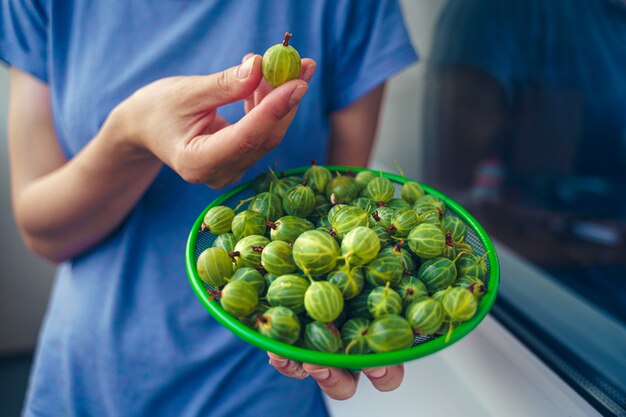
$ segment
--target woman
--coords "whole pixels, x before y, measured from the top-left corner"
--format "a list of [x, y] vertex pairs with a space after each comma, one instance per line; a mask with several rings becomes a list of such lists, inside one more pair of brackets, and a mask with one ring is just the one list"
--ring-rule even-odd
[[[188, 229], [199, 212], [226, 186], [276, 164], [281, 169], [305, 164], [311, 158], [335, 164], [367, 165], [386, 78], [416, 60], [395, 1], [288, 2], [146, 1], [72, 2], [3, 0], [0, 18], [0, 57], [11, 65], [9, 136], [14, 213], [26, 244], [36, 253], [60, 265], [33, 368], [25, 415], [317, 416], [326, 414], [318, 385], [334, 398], [348, 398], [354, 393], [358, 377], [341, 370], [298, 364], [273, 356], [270, 361], [287, 379], [266, 365], [267, 355], [246, 344], [210, 318], [188, 287], [181, 258]], [[257, 53], [280, 41], [285, 30], [294, 32], [293, 44], [304, 58], [300, 77], [273, 90], [261, 78], [261, 58]], [[396, 388], [402, 379], [401, 366], [363, 371], [381, 391]], [[241, 65], [222, 71], [243, 57]]]

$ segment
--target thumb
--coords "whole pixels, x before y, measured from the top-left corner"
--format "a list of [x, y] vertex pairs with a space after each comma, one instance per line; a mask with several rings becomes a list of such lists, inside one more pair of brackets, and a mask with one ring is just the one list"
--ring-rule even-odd
[[253, 93], [258, 86], [262, 78], [261, 65], [261, 55], [253, 55], [243, 62], [241, 65], [229, 68], [223, 71], [205, 76], [198, 77], [199, 82], [194, 89], [198, 93], [196, 98], [203, 107], [213, 109], [223, 105], [243, 99]]

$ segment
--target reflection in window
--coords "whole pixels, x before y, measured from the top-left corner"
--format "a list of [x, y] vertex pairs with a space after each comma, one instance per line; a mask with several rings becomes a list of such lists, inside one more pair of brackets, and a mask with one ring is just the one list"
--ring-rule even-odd
[[466, 205], [492, 235], [610, 314], [626, 323], [626, 53], [626, 0], [451, 0], [440, 15], [429, 62], [426, 102], [425, 161], [426, 182], [434, 184]]

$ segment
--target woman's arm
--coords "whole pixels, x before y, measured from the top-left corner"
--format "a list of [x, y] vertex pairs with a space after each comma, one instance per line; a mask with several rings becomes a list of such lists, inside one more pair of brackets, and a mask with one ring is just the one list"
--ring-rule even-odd
[[[47, 86], [31, 76], [14, 69], [11, 73], [11, 95], [9, 105], [9, 140], [13, 207], [16, 221], [26, 243], [35, 252], [56, 263], [70, 258], [100, 241], [119, 225], [154, 179], [163, 163], [169, 165], [187, 181], [206, 184], [218, 188], [235, 181], [256, 161], [279, 143], [294, 116], [300, 100], [307, 90], [306, 81], [296, 80], [284, 84], [267, 95], [238, 122], [230, 125], [215, 112], [218, 106], [248, 97], [261, 82], [260, 56], [253, 56], [242, 65], [217, 74], [193, 77], [176, 77], [160, 80], [139, 90], [113, 110], [96, 136], [72, 160], [66, 161], [55, 134], [51, 113], [50, 96]], [[314, 64], [311, 60], [303, 60], [303, 74], [307, 73], [306, 67]]]
[[331, 126], [331, 132], [329, 148], [329, 164], [342, 165], [366, 167], [369, 162], [374, 141], [377, 131], [379, 116], [385, 84], [383, 83], [349, 106], [331, 114], [330, 118]]
[[11, 91], [9, 105], [9, 153], [11, 169], [12, 197], [14, 214], [24, 240], [31, 250], [53, 261], [58, 262], [94, 244], [119, 224], [154, 178], [161, 166], [160, 161], [148, 153], [133, 152], [123, 147], [123, 132], [104, 128], [73, 160], [67, 161], [56, 138], [51, 113], [49, 89], [45, 84], [25, 73], [12, 69], [10, 84]]

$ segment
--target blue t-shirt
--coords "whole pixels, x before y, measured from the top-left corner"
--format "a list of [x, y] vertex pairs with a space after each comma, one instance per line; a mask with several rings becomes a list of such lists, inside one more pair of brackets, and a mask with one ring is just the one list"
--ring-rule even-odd
[[520, 181], [552, 175], [572, 175], [597, 177], [624, 184], [626, 164], [626, 7], [620, 0], [449, 0], [438, 22], [430, 64], [431, 70], [440, 71], [453, 66], [467, 65], [481, 70], [492, 76], [502, 87], [508, 100], [506, 134], [508, 166]]
[[[27, 416], [311, 416], [326, 416], [321, 394], [313, 379], [298, 381], [282, 376], [267, 364], [267, 354], [243, 342], [213, 320], [194, 296], [186, 277], [183, 258], [186, 237], [196, 216], [221, 192], [188, 183], [165, 167], [126, 220], [102, 242], [60, 266], [39, 343], [25, 410]], [[315, 59], [319, 67], [282, 144], [250, 170], [246, 179], [276, 163], [278, 169], [306, 165], [312, 157], [323, 162], [327, 152], [330, 113], [348, 105], [416, 60], [397, 1], [358, 0], [324, 1], [111, 0], [107, 1], [2, 0], [0, 12], [0, 59], [45, 81], [50, 88], [55, 126], [61, 146], [71, 159], [98, 131], [111, 110], [135, 90], [164, 76], [213, 73], [238, 64], [247, 52], [259, 53], [282, 40], [285, 30], [294, 33], [291, 43], [303, 56]], [[218, 112], [232, 122], [244, 115], [242, 102], [223, 107]]]

